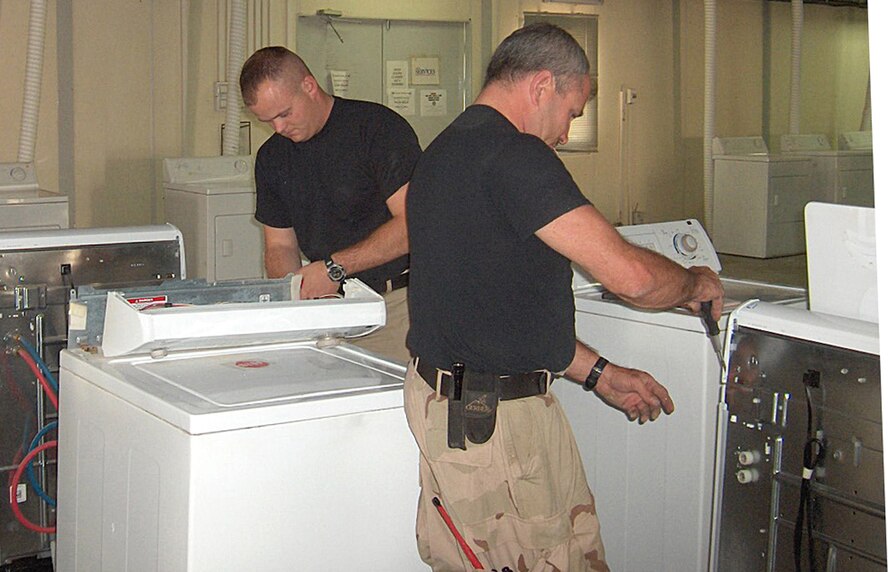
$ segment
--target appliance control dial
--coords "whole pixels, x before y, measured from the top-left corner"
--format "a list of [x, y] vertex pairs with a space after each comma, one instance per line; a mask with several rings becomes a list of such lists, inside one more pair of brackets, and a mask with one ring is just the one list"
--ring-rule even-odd
[[686, 233], [682, 233], [680, 234], [676, 234], [673, 238], [673, 243], [677, 252], [683, 256], [688, 257], [692, 257], [696, 255], [698, 247], [698, 241], [693, 235]]

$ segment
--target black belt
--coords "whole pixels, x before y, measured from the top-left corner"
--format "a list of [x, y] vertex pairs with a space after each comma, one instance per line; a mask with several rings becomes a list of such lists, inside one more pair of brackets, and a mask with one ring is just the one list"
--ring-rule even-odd
[[[541, 370], [532, 372], [497, 376], [499, 380], [497, 389], [499, 400], [510, 400], [546, 394], [552, 379], [552, 373], [546, 370]], [[451, 375], [450, 370], [442, 370], [417, 358], [417, 371], [430, 388], [437, 389], [438, 372], [441, 372], [440, 394], [445, 396], [450, 395]]]

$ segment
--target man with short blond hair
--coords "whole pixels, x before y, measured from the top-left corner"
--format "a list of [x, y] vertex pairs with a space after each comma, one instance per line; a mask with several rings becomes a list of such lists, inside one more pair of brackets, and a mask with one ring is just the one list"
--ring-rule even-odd
[[[258, 150], [255, 169], [257, 194], [256, 219], [263, 225], [265, 242], [265, 266], [268, 277], [279, 277], [292, 272], [302, 274], [301, 297], [314, 298], [336, 295], [345, 277], [356, 277], [384, 296], [386, 303], [386, 326], [376, 333], [354, 340], [355, 344], [406, 363], [409, 357], [404, 341], [409, 323], [407, 301], [408, 267], [405, 202], [409, 178], [420, 151], [417, 137], [407, 121], [390, 109], [379, 104], [336, 97], [325, 92], [299, 55], [283, 47], [266, 47], [255, 52], [243, 66], [239, 82], [244, 101], [256, 118], [271, 125], [276, 132]], [[303, 267], [299, 251], [311, 262]]]

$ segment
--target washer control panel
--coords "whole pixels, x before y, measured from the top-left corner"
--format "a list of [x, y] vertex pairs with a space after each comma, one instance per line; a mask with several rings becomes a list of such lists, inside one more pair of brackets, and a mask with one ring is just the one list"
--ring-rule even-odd
[[684, 267], [697, 266], [707, 266], [717, 273], [721, 271], [721, 265], [713, 245], [701, 224], [695, 219], [617, 227], [618, 232], [628, 241], [639, 246], [655, 251], [669, 258]]
[[[657, 252], [686, 268], [692, 266], [707, 266], [717, 273], [721, 272], [721, 265], [714, 247], [702, 225], [695, 219], [616, 227], [617, 231], [628, 241], [634, 244]], [[597, 285], [597, 281], [574, 264], [573, 290]]]

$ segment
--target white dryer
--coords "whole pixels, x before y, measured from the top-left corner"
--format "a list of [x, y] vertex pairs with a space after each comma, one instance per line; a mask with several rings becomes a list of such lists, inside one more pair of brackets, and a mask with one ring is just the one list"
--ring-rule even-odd
[[[647, 371], [669, 390], [677, 408], [673, 414], [644, 425], [630, 423], [622, 413], [605, 405], [599, 398], [583, 391], [580, 385], [561, 379], [553, 387], [571, 423], [596, 502], [608, 563], [614, 572], [693, 570], [707, 570], [716, 451], [716, 423], [721, 365], [700, 317], [682, 309], [660, 312], [640, 310], [618, 301], [591, 278], [578, 273], [574, 280], [577, 337], [617, 364]], [[685, 266], [702, 265], [721, 271], [717, 255], [702, 226], [695, 219], [617, 228], [628, 241], [657, 251]], [[723, 278], [726, 294], [725, 314], [745, 300], [754, 298], [805, 306], [805, 289]], [[725, 315], [719, 323], [723, 332], [727, 320]]]
[[69, 225], [69, 203], [67, 195], [39, 188], [33, 163], [0, 163], [0, 231], [19, 231], [67, 229]]
[[810, 157], [770, 154], [762, 137], [735, 137], [731, 138], [713, 138], [714, 180], [714, 211], [712, 227], [712, 239], [718, 252], [760, 258], [766, 258], [799, 254], [805, 252], [804, 219], [803, 208], [810, 200], [817, 200], [811, 183], [812, 163]]
[[209, 157], [164, 159], [164, 207], [166, 222], [172, 223], [182, 231], [185, 243], [188, 277], [204, 278], [208, 281], [262, 278], [264, 274], [263, 253], [263, 239], [261, 225], [254, 219], [255, 205], [255, 186], [253, 176], [253, 158], [249, 156], [221, 156]]
[[418, 452], [403, 413], [402, 385], [405, 368], [341, 341], [383, 325], [386, 311], [381, 297], [357, 281], [347, 281], [344, 300], [291, 301], [289, 292], [298, 292], [298, 282], [262, 280], [192, 285], [192, 281], [124, 292], [95, 292], [80, 296], [82, 322], [71, 327], [70, 348], [62, 353], [59, 446], [58, 568], [59, 572], [107, 570], [220, 571], [366, 570], [413, 571], [423, 568], [416, 549], [414, 528], [418, 486]]
[[874, 190], [873, 161], [871, 145], [867, 148], [832, 149], [826, 136], [821, 134], [781, 135], [781, 152], [787, 155], [810, 158], [812, 165], [813, 200], [834, 203], [870, 207], [874, 206]]

